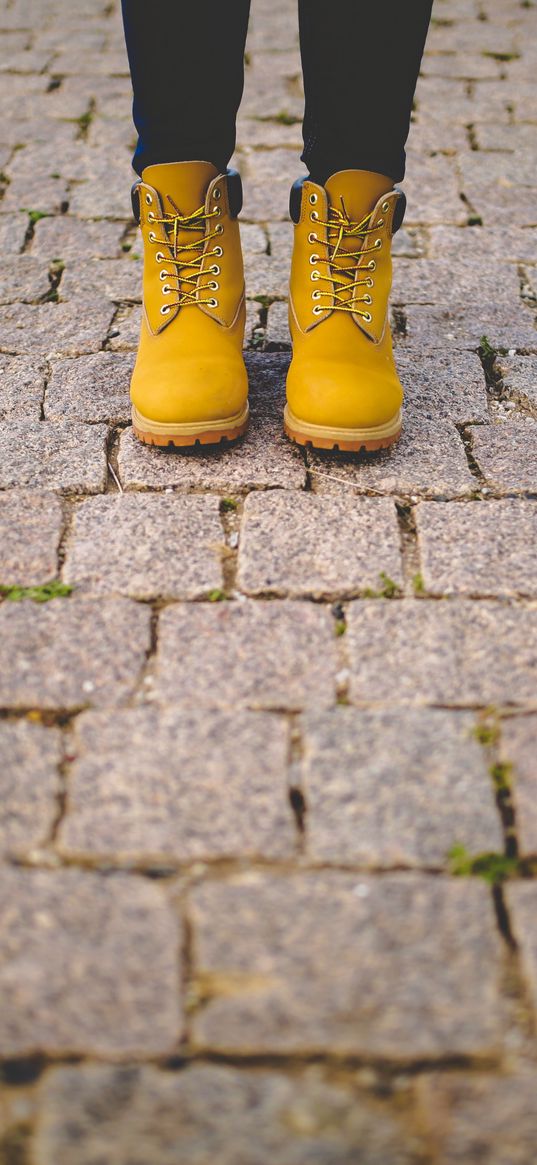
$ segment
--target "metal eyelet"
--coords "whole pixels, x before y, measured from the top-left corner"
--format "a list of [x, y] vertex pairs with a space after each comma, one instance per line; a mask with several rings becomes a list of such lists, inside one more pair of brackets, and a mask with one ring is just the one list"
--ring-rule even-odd
[[369, 323], [372, 321], [372, 317], [371, 313], [368, 312], [363, 314], [363, 318], [365, 322]]
[[221, 273], [221, 269], [216, 263], [209, 268], [209, 272], [213, 274], [218, 275]]
[[313, 211], [312, 211], [310, 215], [310, 220], [313, 221], [317, 222], [319, 220], [319, 216], [317, 212]]
[[156, 254], [155, 259], [157, 263], [164, 261], [165, 257], [165, 256], [162, 252], [158, 251]]
[[219, 257], [223, 256], [223, 248], [219, 246], [217, 246], [213, 249], [213, 253]]
[[312, 312], [314, 315], [318, 315], [322, 314], [324, 310], [322, 306], [318, 305], [314, 307], [313, 306]]
[[321, 292], [318, 290], [314, 290], [312, 293], [311, 297], [313, 300], [317, 300], [321, 298]]
[[163, 295], [167, 295], [171, 293], [172, 289], [169, 284], [165, 284], [162, 289], [162, 291]]
[[216, 224], [215, 229], [215, 233], [220, 234], [224, 233], [224, 228], [222, 224]]
[[163, 305], [160, 310], [160, 314], [165, 315], [169, 314], [171, 310], [171, 306], [169, 305]]
[[374, 244], [375, 248], [380, 249], [382, 246], [382, 240], [380, 239], [376, 239]]
[[156, 242], [156, 234], [155, 236], [154, 232], [149, 232], [148, 237], [149, 241], [152, 242]]
[[320, 272], [316, 271], [312, 271], [311, 275], [310, 277], [312, 281], [318, 281], [321, 277]]
[[363, 298], [363, 302], [369, 305], [373, 303], [372, 298], [369, 294], [366, 294]]
[[377, 265], [375, 260], [371, 259], [368, 264], [368, 269], [375, 271]]
[[313, 265], [320, 261], [320, 256], [316, 255], [317, 254], [312, 254], [309, 261], [311, 265]]
[[382, 210], [385, 214], [390, 210], [390, 205], [387, 201], [382, 204]]
[[377, 225], [377, 228], [380, 228], [384, 226], [384, 221], [383, 219], [379, 219], [376, 225]]
[[209, 299], [211, 300], [206, 301], [208, 306], [212, 308], [214, 308], [218, 307], [218, 302], [215, 298]]
[[374, 286], [374, 281], [372, 278], [368, 277], [366, 280], [366, 285], [371, 288]]
[[146, 202], [148, 205], [152, 205], [152, 196], [148, 193], [146, 193]]
[[208, 288], [212, 290], [218, 290], [219, 286], [218, 282], [214, 281], [212, 281], [207, 284]]
[[311, 244], [315, 243], [319, 241], [318, 236], [313, 232], [311, 232], [308, 236], [308, 240]]
[[162, 270], [159, 275], [159, 277], [161, 281], [172, 276], [169, 274], [166, 270]]
[[215, 200], [216, 200], [220, 199], [221, 195], [221, 189], [217, 187], [214, 189], [213, 196]]
[[149, 222], [153, 222], [155, 221], [155, 217], [154, 212], [150, 211], [147, 216], [147, 221]]
[[216, 207], [214, 211], [214, 214], [219, 217], [222, 213], [222, 211], [220, 207]]
[[315, 193], [311, 193], [309, 197], [309, 200], [310, 204], [314, 205], [317, 203], [318, 199], [318, 195]]

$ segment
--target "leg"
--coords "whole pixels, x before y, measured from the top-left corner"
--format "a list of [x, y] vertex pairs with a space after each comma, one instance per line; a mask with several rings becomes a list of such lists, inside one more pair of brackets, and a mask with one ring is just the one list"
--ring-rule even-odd
[[322, 0], [299, 0], [302, 57], [306, 98], [303, 159], [314, 179], [321, 183], [338, 170], [357, 169], [389, 175], [395, 183], [403, 179], [405, 168], [405, 144], [408, 133], [413, 98], [432, 7], [432, 0], [387, 0], [379, 10], [361, 0], [335, 0], [329, 9]]
[[200, 5], [173, 0], [171, 4], [161, 0], [122, 0], [123, 18], [134, 93], [134, 120], [139, 136], [133, 164], [139, 175], [147, 165], [200, 159], [212, 162], [219, 171], [225, 171], [235, 147], [235, 120], [243, 89], [244, 55], [250, 0], [234, 0], [228, 4], [209, 0], [200, 13]]

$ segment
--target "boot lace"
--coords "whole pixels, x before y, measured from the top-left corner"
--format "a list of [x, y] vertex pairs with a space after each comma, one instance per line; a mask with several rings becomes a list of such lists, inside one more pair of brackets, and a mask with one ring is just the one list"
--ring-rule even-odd
[[[365, 305], [366, 309], [374, 302], [369, 290], [361, 294], [363, 288], [372, 289], [374, 285], [372, 274], [376, 268], [376, 261], [373, 257], [366, 263], [359, 263], [363, 257], [381, 250], [383, 243], [382, 238], [370, 239], [384, 224], [382, 217], [373, 224], [373, 214], [369, 213], [358, 222], [351, 221], [342, 196], [340, 209], [331, 205], [327, 221], [321, 220], [317, 212], [311, 211], [310, 219], [327, 229], [327, 241], [320, 239], [315, 232], [310, 233], [309, 242], [325, 245], [327, 253], [324, 258], [328, 263], [330, 275], [323, 275], [321, 271], [314, 269], [311, 274], [312, 282], [325, 281], [331, 285], [326, 289], [319, 288], [312, 291], [312, 299], [325, 302], [317, 303], [313, 308], [313, 314], [320, 315], [327, 311], [345, 311], [361, 316], [367, 324], [372, 321], [371, 312], [359, 305]], [[314, 253], [309, 259], [312, 265], [322, 261], [322, 257]], [[357, 249], [345, 245], [348, 240], [355, 240]], [[314, 204], [317, 200], [317, 195], [312, 194], [309, 201]], [[382, 208], [385, 213], [390, 205], [384, 202]]]
[[[165, 256], [161, 250], [155, 255], [157, 262], [164, 264], [160, 272], [160, 280], [174, 280], [175, 286], [165, 281], [162, 288], [163, 295], [176, 294], [177, 298], [163, 305], [160, 310], [162, 315], [167, 315], [176, 307], [204, 304], [212, 308], [218, 307], [218, 300], [213, 296], [204, 299], [202, 293], [219, 289], [219, 283], [214, 279], [203, 285], [199, 282], [204, 260], [210, 257], [222, 257], [223, 249], [219, 244], [206, 251], [207, 243], [223, 233], [223, 227], [220, 223], [206, 233], [208, 221], [221, 215], [220, 206], [209, 212], [203, 205], [189, 215], [182, 215], [171, 197], [167, 197], [174, 213], [165, 213], [160, 218], [153, 212], [149, 212], [147, 221], [163, 226], [171, 256]], [[213, 264], [206, 269], [205, 274], [220, 275], [219, 264]], [[152, 230], [148, 236], [150, 244], [163, 245]], [[169, 265], [173, 267], [173, 271], [166, 270]], [[189, 234], [197, 237], [188, 238]]]

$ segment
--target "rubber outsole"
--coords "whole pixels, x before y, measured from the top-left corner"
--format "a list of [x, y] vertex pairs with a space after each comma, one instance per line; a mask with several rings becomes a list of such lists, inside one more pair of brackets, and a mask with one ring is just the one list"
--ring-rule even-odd
[[133, 405], [132, 412], [133, 432], [141, 442], [152, 446], [181, 448], [194, 447], [198, 445], [217, 445], [234, 442], [244, 435], [249, 425], [249, 409], [247, 404], [242, 413], [230, 418], [225, 422], [193, 422], [185, 424], [157, 422], [144, 417]]
[[331, 428], [312, 424], [297, 419], [286, 405], [284, 416], [284, 426], [287, 436], [296, 443], [302, 446], [322, 450], [347, 452], [376, 451], [389, 447], [397, 441], [401, 433], [402, 423], [402, 415], [401, 411], [385, 425], [367, 428]]

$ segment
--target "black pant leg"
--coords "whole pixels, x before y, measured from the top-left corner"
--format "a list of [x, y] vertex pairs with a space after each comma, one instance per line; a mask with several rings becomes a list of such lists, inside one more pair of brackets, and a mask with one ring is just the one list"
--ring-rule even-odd
[[139, 137], [133, 163], [138, 174], [147, 165], [175, 161], [204, 160], [213, 162], [220, 171], [225, 169], [235, 148], [236, 116], [242, 95], [244, 79], [244, 51], [251, 0], [207, 0], [202, 4], [184, 0], [122, 0], [125, 33], [134, 93], [133, 115]]
[[299, 0], [301, 44], [306, 99], [303, 159], [314, 179], [323, 183], [330, 174], [343, 169], [363, 169], [385, 174], [397, 182], [403, 178], [405, 169], [405, 145], [408, 134], [413, 98], [432, 8], [432, 0], [386, 0], [381, 4], [354, 0]]

